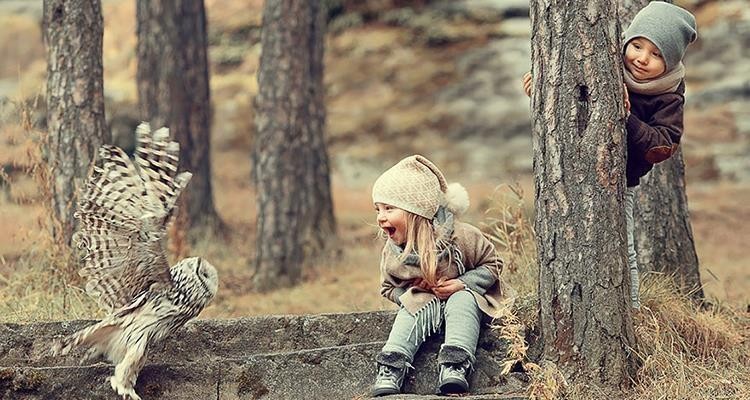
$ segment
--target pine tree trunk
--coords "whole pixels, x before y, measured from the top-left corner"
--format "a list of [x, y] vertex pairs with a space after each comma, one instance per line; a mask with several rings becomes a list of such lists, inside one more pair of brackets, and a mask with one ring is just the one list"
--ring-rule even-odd
[[170, 130], [170, 134], [180, 145], [180, 170], [190, 171], [193, 175], [186, 189], [182, 194], [179, 205], [179, 212], [187, 215], [182, 219], [192, 231], [198, 228], [216, 229], [221, 225], [212, 197], [210, 146], [211, 117], [207, 49], [207, 26], [203, 0], [179, 0], [163, 1], [137, 0], [137, 73], [139, 106], [142, 118], [150, 122], [153, 130], [166, 125]]
[[556, 363], [566, 376], [608, 386], [628, 386], [636, 362], [629, 352], [636, 345], [629, 305], [629, 282], [626, 255], [625, 219], [623, 204], [625, 184], [624, 110], [622, 104], [621, 66], [616, 8], [607, 0], [578, 0], [551, 4], [537, 0], [531, 2], [533, 91], [532, 96], [532, 118], [536, 203], [536, 229], [540, 277], [539, 281], [540, 325], [544, 347], [543, 357]]
[[47, 46], [47, 86], [46, 90], [47, 108], [48, 147], [44, 151], [49, 170], [51, 199], [54, 220], [52, 233], [58, 244], [70, 244], [75, 225], [73, 215], [77, 202], [77, 192], [82, 189], [87, 174], [100, 146], [109, 141], [105, 123], [103, 89], [102, 53], [103, 23], [100, 0], [44, 0], [44, 33]]
[[325, 6], [319, 2], [308, 2], [311, 9], [309, 49], [310, 57], [310, 99], [308, 103], [310, 110], [309, 128], [310, 132], [310, 150], [306, 153], [310, 157], [306, 162], [307, 175], [305, 185], [310, 194], [306, 196], [307, 202], [304, 212], [308, 215], [305, 220], [307, 256], [314, 257], [321, 251], [336, 233], [336, 222], [334, 217], [331, 193], [329, 160], [324, 136], [326, 116], [324, 78], [324, 49], [327, 11]]
[[[688, 208], [684, 171], [685, 167], [682, 151], [678, 151], [672, 158], [654, 166], [653, 170], [643, 178], [637, 190], [634, 214], [635, 224], [635, 241], [639, 266], [643, 270], [653, 270], [673, 275], [679, 287], [697, 301], [703, 300], [704, 296], [699, 271], [699, 263], [693, 237]], [[649, 0], [620, 0], [622, 30], [626, 28], [640, 9], [648, 4]]]
[[257, 236], [254, 283], [260, 291], [297, 284], [301, 277], [301, 268], [307, 256], [314, 256], [324, 240], [332, 240], [335, 223], [332, 210], [327, 156], [323, 134], [325, 115], [323, 99], [323, 16], [317, 2], [302, 2], [290, 0], [266, 1], [264, 6], [261, 59], [258, 78], [259, 92], [255, 100], [255, 116], [256, 135], [253, 153], [253, 177], [257, 193]]

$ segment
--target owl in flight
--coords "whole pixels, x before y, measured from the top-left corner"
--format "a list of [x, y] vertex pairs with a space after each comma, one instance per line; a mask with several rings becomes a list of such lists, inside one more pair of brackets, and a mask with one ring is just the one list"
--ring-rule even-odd
[[72, 239], [83, 254], [80, 275], [86, 279], [86, 292], [98, 299], [99, 304], [108, 314], [102, 321], [55, 342], [51, 348], [54, 355], [64, 355], [79, 346], [88, 349], [81, 363], [103, 356], [116, 365], [114, 374], [110, 379], [111, 386], [123, 399], [140, 400], [134, 389], [138, 374], [143, 366], [150, 346], [174, 332], [201, 311], [215, 296], [218, 286], [217, 272], [213, 266], [199, 257], [183, 259], [170, 268], [162, 242], [166, 235], [167, 225], [175, 211], [176, 200], [192, 176], [189, 172], [177, 173], [179, 149], [178, 142], [170, 141], [168, 128], [161, 128], [151, 133], [148, 123], [141, 123], [136, 130], [138, 141], [134, 164], [120, 148], [107, 145], [100, 147], [101, 166], [95, 166], [80, 198], [75, 216], [79, 221], [79, 229]]

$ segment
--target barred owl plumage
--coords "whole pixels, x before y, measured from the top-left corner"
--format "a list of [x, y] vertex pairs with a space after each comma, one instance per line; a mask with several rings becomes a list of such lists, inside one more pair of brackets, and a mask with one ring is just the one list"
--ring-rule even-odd
[[218, 287], [217, 272], [213, 266], [199, 257], [183, 259], [170, 269], [162, 243], [178, 197], [191, 178], [190, 172], [177, 173], [179, 144], [169, 139], [169, 132], [165, 127], [151, 132], [149, 125], [143, 122], [137, 129], [138, 146], [135, 155], [136, 167], [121, 149], [107, 145], [100, 147], [101, 166], [94, 167], [79, 201], [75, 216], [81, 222], [73, 241], [84, 254], [80, 274], [87, 280], [86, 292], [98, 299], [99, 305], [109, 313], [102, 321], [55, 342], [52, 347], [53, 354], [66, 354], [78, 346], [88, 349], [81, 362], [104, 356], [116, 365], [114, 374], [110, 379], [111, 387], [124, 399], [140, 400], [133, 387], [144, 364], [148, 349], [154, 343], [168, 336], [198, 314], [213, 299]]

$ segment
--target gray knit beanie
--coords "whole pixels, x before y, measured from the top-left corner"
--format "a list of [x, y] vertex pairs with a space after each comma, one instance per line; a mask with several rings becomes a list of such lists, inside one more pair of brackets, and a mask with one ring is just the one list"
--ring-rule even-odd
[[468, 209], [469, 201], [467, 191], [458, 183], [447, 184], [442, 172], [431, 161], [420, 155], [413, 155], [403, 159], [385, 172], [375, 181], [372, 190], [373, 203], [381, 203], [391, 205], [431, 220], [435, 215], [440, 206], [444, 206], [455, 214], [460, 214]]
[[639, 37], [643, 37], [653, 42], [660, 51], [665, 61], [667, 72], [677, 66], [683, 57], [687, 46], [696, 40], [697, 36], [696, 22], [694, 16], [686, 10], [678, 6], [660, 1], [652, 1], [638, 13], [624, 33], [623, 50], [632, 39]]

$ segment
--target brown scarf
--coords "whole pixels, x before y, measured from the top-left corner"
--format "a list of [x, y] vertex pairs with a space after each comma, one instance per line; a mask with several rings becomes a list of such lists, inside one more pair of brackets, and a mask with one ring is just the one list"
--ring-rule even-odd
[[630, 92], [648, 95], [653, 95], [674, 92], [678, 87], [685, 75], [684, 65], [681, 61], [677, 66], [670, 71], [656, 78], [647, 80], [639, 80], [635, 78], [627, 68], [623, 67], [624, 73], [624, 80], [627, 87]]

